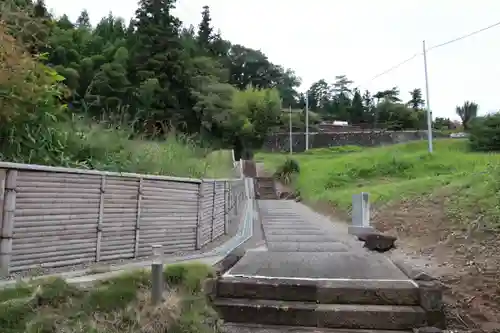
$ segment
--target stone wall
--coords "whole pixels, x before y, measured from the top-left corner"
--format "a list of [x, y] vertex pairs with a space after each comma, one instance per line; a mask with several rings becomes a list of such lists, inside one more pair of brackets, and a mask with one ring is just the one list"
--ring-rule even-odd
[[[372, 131], [368, 132], [345, 132], [337, 133], [329, 132], [309, 133], [309, 148], [318, 148], [338, 146], [351, 145], [371, 147], [376, 146], [400, 143], [417, 140], [423, 140], [427, 139], [427, 131]], [[289, 152], [289, 133], [276, 133], [267, 137], [262, 150], [269, 151], [278, 151]], [[305, 133], [292, 133], [293, 152], [301, 152], [305, 150]], [[440, 133], [433, 133], [435, 138], [448, 136]]]

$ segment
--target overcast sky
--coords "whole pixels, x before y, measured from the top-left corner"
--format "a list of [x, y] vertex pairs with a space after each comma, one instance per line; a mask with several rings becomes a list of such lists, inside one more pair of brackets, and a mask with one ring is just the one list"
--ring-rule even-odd
[[[422, 40], [426, 40], [428, 47], [456, 38], [500, 21], [500, 0], [455, 1], [451, 0], [351, 0], [347, 1], [330, 0], [287, 1], [283, 0], [178, 0], [176, 13], [185, 25], [199, 24], [202, 6], [210, 5], [214, 26], [221, 30], [224, 37], [235, 43], [262, 50], [272, 62], [294, 69], [303, 81], [302, 91], [308, 88], [313, 82], [323, 78], [332, 83], [336, 75], [346, 75], [363, 89], [376, 91], [398, 86], [404, 99], [408, 99], [408, 91], [414, 88], [425, 88], [423, 60], [421, 56], [395, 70], [372, 81], [373, 77], [417, 53], [422, 51]], [[455, 117], [455, 106], [469, 100], [478, 102], [482, 114], [500, 109], [500, 26], [458, 42], [428, 52], [428, 65], [431, 107], [435, 117]], [[93, 24], [110, 12], [129, 21], [138, 5], [136, 0], [46, 0], [47, 5], [57, 16], [66, 13], [74, 21], [82, 9], [88, 9]]]

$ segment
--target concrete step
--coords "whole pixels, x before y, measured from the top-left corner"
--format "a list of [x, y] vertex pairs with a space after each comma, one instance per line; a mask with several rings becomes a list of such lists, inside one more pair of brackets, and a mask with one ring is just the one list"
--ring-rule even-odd
[[409, 330], [413, 328], [425, 326], [426, 321], [425, 313], [421, 307], [413, 306], [367, 305], [337, 304], [318, 304], [311, 302], [292, 302], [269, 300], [241, 299], [219, 298], [213, 302], [216, 308], [226, 322], [245, 323], [272, 325], [305, 326], [311, 327], [357, 329], [396, 330]]
[[348, 329], [333, 329], [313, 327], [282, 326], [276, 325], [240, 324], [242, 323], [226, 323], [222, 325], [221, 330], [224, 333], [411, 333], [412, 331], [378, 330]]
[[259, 195], [264, 196], [262, 195], [273, 196], [277, 197], [277, 194], [274, 192], [259, 192]]
[[274, 193], [276, 192], [274, 188], [266, 188], [268, 187], [262, 188], [263, 187], [259, 188], [259, 192], [270, 192]]
[[226, 277], [219, 278], [217, 289], [217, 296], [224, 298], [262, 299], [273, 300], [315, 302], [321, 304], [397, 305], [419, 305], [419, 291], [412, 281], [356, 280], [322, 280], [318, 281], [302, 279], [274, 279], [266, 278]]

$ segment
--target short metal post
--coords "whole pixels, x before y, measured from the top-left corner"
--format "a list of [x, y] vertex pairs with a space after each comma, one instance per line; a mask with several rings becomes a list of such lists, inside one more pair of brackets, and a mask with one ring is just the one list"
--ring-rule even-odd
[[164, 284], [163, 271], [163, 260], [162, 245], [152, 245], [153, 259], [151, 268], [152, 284], [152, 295], [151, 293], [152, 303], [155, 305], [159, 304], [163, 299]]
[[358, 194], [354, 194], [352, 197], [352, 213], [351, 211], [352, 219], [352, 223], [349, 227], [349, 233], [357, 236], [368, 233], [373, 232], [374, 228], [370, 224], [370, 213], [369, 194], [364, 192]]

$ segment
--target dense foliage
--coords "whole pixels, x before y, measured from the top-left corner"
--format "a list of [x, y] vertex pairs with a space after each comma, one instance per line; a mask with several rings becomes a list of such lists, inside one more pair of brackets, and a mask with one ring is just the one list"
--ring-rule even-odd
[[495, 113], [487, 116], [475, 118], [469, 125], [469, 140], [470, 148], [475, 151], [491, 151], [500, 152], [500, 113]]

